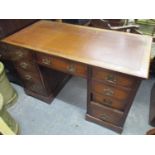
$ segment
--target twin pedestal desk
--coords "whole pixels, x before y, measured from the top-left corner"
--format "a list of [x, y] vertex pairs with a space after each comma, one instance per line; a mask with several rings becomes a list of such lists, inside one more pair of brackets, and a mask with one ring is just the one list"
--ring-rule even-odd
[[2, 58], [10, 60], [13, 64], [23, 83], [24, 89], [27, 94], [51, 104], [51, 102], [71, 76], [72, 75], [82, 77], [87, 79], [87, 106], [86, 119], [96, 123], [102, 125], [119, 133], [123, 131], [123, 126], [136, 93], [141, 80], [142, 79], [148, 78], [150, 59], [151, 44], [152, 40], [150, 37], [140, 35], [111, 31], [100, 29], [54, 22], [50, 21], [42, 20], [26, 28], [2, 40], [0, 44], [0, 51]]

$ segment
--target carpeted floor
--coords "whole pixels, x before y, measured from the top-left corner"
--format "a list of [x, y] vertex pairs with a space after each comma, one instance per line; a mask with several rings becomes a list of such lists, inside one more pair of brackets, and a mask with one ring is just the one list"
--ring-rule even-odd
[[[74, 77], [68, 82], [53, 102], [49, 105], [43, 102], [32, 97], [28, 96], [24, 93], [23, 88], [17, 85], [13, 84], [14, 87], [17, 91], [19, 95], [18, 101], [14, 106], [9, 109], [9, 111], [20, 125], [21, 134], [26, 135], [44, 135], [51, 134], [49, 135], [62, 134], [82, 134], [80, 135], [87, 134], [93, 134], [97, 135], [101, 134], [108, 135], [118, 134], [108, 129], [93, 123], [89, 122], [85, 120], [86, 106], [86, 81], [80, 78]], [[148, 129], [152, 128], [148, 123], [149, 107], [150, 95], [150, 91], [152, 86], [155, 81], [154, 79], [150, 79], [142, 82], [139, 90], [137, 94], [128, 116], [125, 124], [123, 134], [128, 134], [126, 135], [133, 134], [145, 134]]]

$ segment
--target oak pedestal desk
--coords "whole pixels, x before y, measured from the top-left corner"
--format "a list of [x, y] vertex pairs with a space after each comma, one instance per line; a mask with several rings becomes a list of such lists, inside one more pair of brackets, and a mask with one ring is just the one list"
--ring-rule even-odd
[[100, 29], [55, 22], [42, 20], [37, 22], [2, 40], [0, 47], [1, 54], [3, 59], [8, 59], [12, 61], [19, 75], [23, 82], [24, 88], [26, 93], [44, 101], [50, 103], [71, 75], [83, 77], [83, 78], [87, 79], [87, 106], [86, 119], [106, 127], [120, 133], [122, 132], [124, 123], [136, 93], [141, 80], [142, 79], [148, 78], [150, 59], [151, 44], [152, 40], [150, 37], [141, 35], [131, 34]]

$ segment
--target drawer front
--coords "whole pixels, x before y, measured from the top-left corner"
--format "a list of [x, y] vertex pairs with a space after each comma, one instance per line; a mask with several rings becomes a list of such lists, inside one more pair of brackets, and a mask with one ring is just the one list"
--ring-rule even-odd
[[32, 59], [32, 52], [30, 50], [22, 48], [9, 45], [8, 46], [8, 50], [10, 58], [12, 61], [27, 60], [31, 61]]
[[39, 63], [40, 64], [44, 65], [57, 70], [74, 75], [84, 77], [86, 77], [87, 73], [87, 65], [80, 63], [79, 63], [72, 61], [61, 58], [56, 57], [52, 56], [49, 56], [41, 54], [37, 54], [37, 60]]
[[117, 85], [129, 88], [133, 88], [135, 85], [137, 81], [138, 80], [134, 77], [119, 73], [110, 71], [108, 70], [103, 69], [95, 67], [93, 67], [92, 73], [92, 77], [95, 79], [103, 81], [105, 81], [105, 82], [113, 85]]
[[120, 125], [121, 125], [122, 118], [123, 114], [123, 112], [118, 111], [108, 107], [98, 104], [94, 102], [91, 102], [90, 105], [90, 113], [88, 113], [94, 117], [107, 122], [112, 123], [119, 126]]
[[30, 90], [34, 92], [39, 93], [43, 95], [47, 95], [47, 93], [40, 78], [38, 74], [30, 72], [27, 72], [20, 69], [17, 69], [18, 73], [20, 76], [26, 89]]
[[92, 96], [92, 101], [102, 104], [106, 106], [110, 107], [120, 110], [124, 111], [123, 110], [125, 109], [126, 103], [121, 101], [108, 96], [101, 95], [99, 94], [93, 93]]
[[126, 101], [129, 97], [130, 95], [130, 91], [124, 90], [117, 87], [110, 86], [100, 82], [98, 82], [94, 80], [92, 80], [92, 91], [106, 96], [113, 97], [117, 99], [122, 101]]
[[14, 63], [15, 67], [25, 71], [30, 71], [31, 72], [38, 73], [36, 65], [33, 61], [22, 60], [24, 61], [17, 61]]

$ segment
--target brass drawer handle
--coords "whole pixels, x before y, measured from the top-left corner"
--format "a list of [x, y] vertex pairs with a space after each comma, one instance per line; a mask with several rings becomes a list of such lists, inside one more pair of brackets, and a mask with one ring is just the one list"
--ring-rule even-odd
[[100, 117], [100, 119], [105, 120], [109, 120], [109, 118], [106, 114], [102, 114]]
[[73, 73], [75, 73], [76, 69], [75, 65], [74, 64], [70, 64], [67, 68], [68, 72]]
[[27, 80], [31, 80], [32, 78], [32, 76], [30, 75], [25, 75], [25, 79]]
[[20, 58], [23, 58], [23, 54], [22, 51], [19, 50], [15, 52], [15, 56], [13, 53], [13, 55], [10, 53], [12, 56], [12, 60], [15, 61], [20, 60]]
[[110, 105], [112, 105], [112, 101], [111, 100], [103, 99], [103, 103], [106, 105], [112, 106]]
[[22, 62], [21, 64], [20, 62], [20, 67], [24, 69], [26, 69], [28, 66], [28, 64], [24, 62]]
[[114, 92], [112, 89], [108, 88], [104, 88], [103, 93], [108, 96], [113, 96]]
[[36, 84], [33, 84], [31, 88], [33, 91], [37, 91], [41, 90], [41, 86]]
[[50, 65], [50, 59], [48, 58], [43, 58], [42, 61], [42, 63], [46, 65]]
[[20, 51], [16, 51], [16, 55], [20, 58], [23, 57], [23, 52], [19, 50]]
[[109, 74], [108, 76], [107, 74], [106, 81], [113, 84], [116, 84], [117, 80], [116, 81], [116, 76], [112, 74]]

